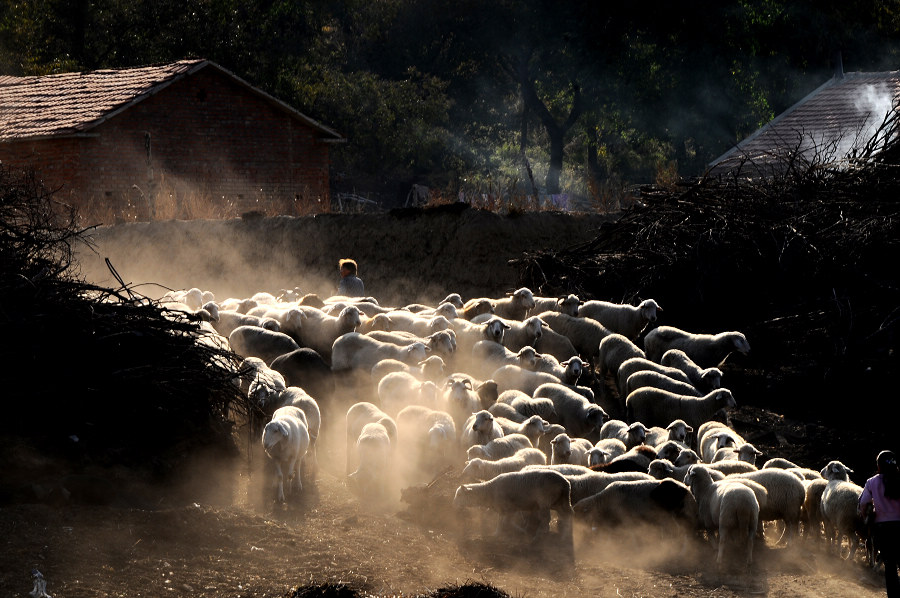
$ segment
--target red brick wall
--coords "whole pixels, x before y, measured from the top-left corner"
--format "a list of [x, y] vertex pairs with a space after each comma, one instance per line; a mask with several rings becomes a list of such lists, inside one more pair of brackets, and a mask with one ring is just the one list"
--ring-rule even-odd
[[0, 144], [0, 161], [32, 164], [52, 189], [63, 185], [62, 194], [78, 202], [102, 199], [114, 203], [146, 203], [146, 197], [169, 196], [180, 202], [199, 197], [234, 206], [238, 212], [264, 207], [263, 202], [295, 202], [329, 205], [329, 146], [317, 139], [321, 134], [209, 66], [170, 85], [92, 129], [88, 137]]

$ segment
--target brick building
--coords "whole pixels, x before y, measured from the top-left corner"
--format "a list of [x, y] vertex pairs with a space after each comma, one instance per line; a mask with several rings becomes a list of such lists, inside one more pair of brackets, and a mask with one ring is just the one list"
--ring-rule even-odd
[[31, 77], [0, 77], [0, 163], [33, 167], [48, 189], [57, 189], [55, 196], [82, 207], [101, 204], [121, 211], [128, 207], [145, 210], [143, 217], [182, 217], [184, 211], [171, 208], [201, 198], [233, 214], [275, 205], [314, 208], [329, 205], [329, 145], [345, 140], [332, 130], [246, 82], [213, 62], [196, 58], [155, 66]]

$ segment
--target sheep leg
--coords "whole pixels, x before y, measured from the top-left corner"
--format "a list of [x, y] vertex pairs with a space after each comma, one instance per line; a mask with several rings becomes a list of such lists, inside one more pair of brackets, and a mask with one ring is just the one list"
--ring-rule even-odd
[[280, 503], [285, 503], [285, 496], [283, 480], [284, 478], [282, 468], [280, 463], [276, 462], [275, 465], [275, 475], [276, 497], [276, 501]]

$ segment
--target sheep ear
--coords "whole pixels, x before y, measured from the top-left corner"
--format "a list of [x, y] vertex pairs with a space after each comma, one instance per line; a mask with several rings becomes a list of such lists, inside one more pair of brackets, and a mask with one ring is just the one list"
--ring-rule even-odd
[[848, 467], [845, 467], [846, 472], [849, 473], [855, 473], [853, 472], [855, 471]]

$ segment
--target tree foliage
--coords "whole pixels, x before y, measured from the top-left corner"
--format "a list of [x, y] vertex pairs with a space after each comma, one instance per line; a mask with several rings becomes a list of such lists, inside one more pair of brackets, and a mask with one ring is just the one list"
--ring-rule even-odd
[[830, 77], [837, 51], [842, 51], [848, 70], [885, 70], [897, 67], [900, 8], [870, 0], [828, 1], [745, 0], [630, 3], [444, 0], [299, 0], [139, 0], [0, 0], [0, 74], [35, 74], [148, 64], [190, 57], [207, 57], [341, 132], [349, 141], [334, 151], [336, 186], [405, 192], [412, 181], [449, 189], [467, 177], [507, 175], [523, 183], [523, 164], [533, 165], [543, 191], [585, 192], [591, 184], [604, 179], [647, 180], [663, 166], [675, 164], [682, 175], [700, 174], [709, 161]]

